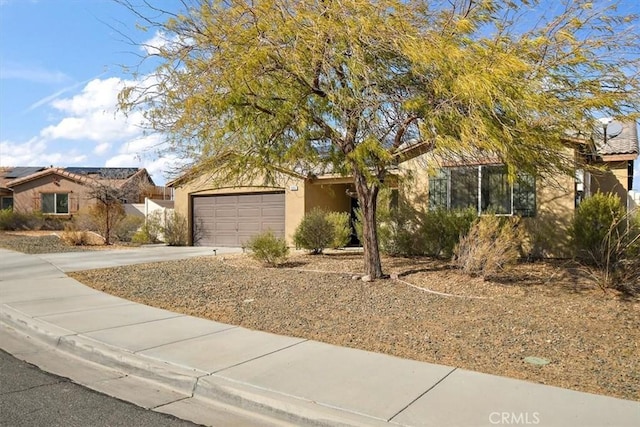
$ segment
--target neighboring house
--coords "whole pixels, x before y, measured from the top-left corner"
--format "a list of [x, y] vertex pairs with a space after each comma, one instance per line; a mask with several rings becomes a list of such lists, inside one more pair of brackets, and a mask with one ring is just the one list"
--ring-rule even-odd
[[0, 201], [3, 209], [9, 208], [21, 212], [37, 212], [58, 217], [70, 217], [96, 202], [94, 195], [101, 190], [112, 189], [124, 203], [133, 203], [145, 200], [145, 196], [161, 194], [145, 168], [128, 168], [70, 167], [64, 168], [48, 167], [2, 167], [0, 171]]
[[[517, 215], [527, 218], [525, 222], [541, 254], [549, 256], [568, 256], [568, 228], [576, 207], [582, 199], [596, 192], [611, 192], [619, 195], [624, 202], [632, 185], [633, 162], [638, 156], [638, 136], [635, 123], [621, 125], [609, 124], [609, 132], [589, 142], [583, 142], [574, 150], [577, 155], [584, 156], [592, 165], [602, 168], [597, 172], [576, 171], [576, 177], [560, 176], [544, 181], [522, 174], [514, 184], [510, 183], [504, 167], [489, 159], [471, 164], [440, 163], [440, 168], [434, 171], [433, 161], [428, 168], [430, 154], [408, 149], [409, 154], [394, 173], [412, 178], [411, 183], [400, 184], [400, 188], [415, 205], [427, 208], [474, 208], [481, 214], [490, 212], [501, 215]], [[268, 229], [292, 243], [292, 235], [305, 214], [316, 207], [334, 211], [351, 212], [357, 205], [352, 178], [327, 174], [311, 177], [299, 177], [281, 176], [276, 186], [262, 186], [252, 182], [232, 182], [220, 186], [212, 177], [202, 176], [189, 180], [179, 178], [168, 184], [175, 189], [175, 210], [188, 218], [191, 230], [191, 243], [198, 245], [227, 246], [240, 246], [251, 236]]]

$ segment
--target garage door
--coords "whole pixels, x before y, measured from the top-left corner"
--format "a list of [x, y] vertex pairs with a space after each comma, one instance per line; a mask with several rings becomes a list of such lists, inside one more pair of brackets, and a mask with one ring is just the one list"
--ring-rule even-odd
[[193, 196], [194, 244], [201, 246], [240, 246], [249, 238], [259, 233], [271, 229], [278, 237], [284, 237], [285, 209], [285, 201], [284, 193], [262, 193], [233, 195]]

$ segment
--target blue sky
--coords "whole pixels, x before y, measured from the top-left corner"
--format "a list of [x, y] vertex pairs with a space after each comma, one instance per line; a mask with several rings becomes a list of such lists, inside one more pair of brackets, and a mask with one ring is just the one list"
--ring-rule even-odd
[[[127, 119], [115, 109], [116, 98], [119, 91], [130, 76], [122, 72], [121, 65], [136, 65], [138, 48], [127, 43], [121, 32], [142, 42], [152, 38], [154, 34], [146, 34], [135, 30], [136, 16], [111, 0], [0, 0], [0, 166], [7, 166], [124, 166], [147, 167], [157, 184], [163, 184], [166, 178], [163, 173], [177, 160], [173, 158], [156, 156], [154, 148], [161, 142], [159, 136], [144, 136], [138, 125], [139, 117], [134, 116]], [[636, 0], [623, 0], [628, 12], [640, 10]], [[640, 189], [640, 163], [637, 163], [634, 184], [636, 190]], [[165, 0], [156, 2], [164, 7], [172, 1]]]

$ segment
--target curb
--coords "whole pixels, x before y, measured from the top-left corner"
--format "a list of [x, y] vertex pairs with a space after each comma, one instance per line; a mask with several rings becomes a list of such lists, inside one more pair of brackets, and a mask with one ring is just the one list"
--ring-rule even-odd
[[72, 356], [149, 381], [203, 402], [221, 403], [280, 421], [301, 425], [318, 427], [349, 426], [358, 427], [397, 426], [401, 425], [392, 422], [319, 404], [315, 402], [227, 379], [220, 375], [181, 366], [124, 350], [32, 317], [3, 303], [0, 307], [0, 323], [53, 349]]

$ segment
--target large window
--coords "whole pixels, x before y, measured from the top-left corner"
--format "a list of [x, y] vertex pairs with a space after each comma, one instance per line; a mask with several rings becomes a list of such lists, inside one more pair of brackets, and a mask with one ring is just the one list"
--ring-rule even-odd
[[62, 193], [47, 193], [41, 195], [41, 207], [42, 213], [49, 214], [69, 214], [69, 201], [68, 194]]
[[0, 210], [4, 210], [7, 209], [12, 210], [13, 208], [13, 197], [1, 197], [0, 200]]
[[515, 182], [511, 183], [505, 166], [495, 166], [458, 167], [441, 169], [434, 177], [429, 179], [429, 204], [431, 209], [443, 208], [448, 209], [459, 209], [472, 208], [477, 210], [479, 214], [486, 213], [492, 213], [502, 215], [534, 216], [536, 208], [535, 187], [535, 178], [525, 174], [519, 174]]

